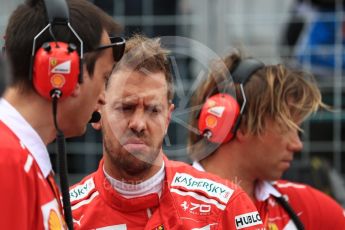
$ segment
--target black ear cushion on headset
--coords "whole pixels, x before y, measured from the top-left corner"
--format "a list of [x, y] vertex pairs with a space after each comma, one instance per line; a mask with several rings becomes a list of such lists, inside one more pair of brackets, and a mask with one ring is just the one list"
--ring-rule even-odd
[[65, 98], [71, 95], [76, 86], [78, 81], [80, 63], [78, 52], [70, 45], [66, 43], [60, 42], [51, 42], [47, 43], [44, 43], [42, 47], [37, 51], [34, 58], [33, 69], [33, 83], [35, 88], [40, 95], [50, 100], [52, 91], [59, 90], [61, 94], [61, 98]]

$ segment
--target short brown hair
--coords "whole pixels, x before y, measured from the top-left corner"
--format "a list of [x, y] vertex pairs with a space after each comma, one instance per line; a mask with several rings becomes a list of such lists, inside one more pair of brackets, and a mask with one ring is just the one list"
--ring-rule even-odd
[[[265, 66], [252, 74], [244, 86], [244, 91], [246, 96], [247, 102], [242, 118], [240, 127], [255, 135], [261, 135], [264, 130], [266, 118], [270, 118], [277, 122], [283, 128], [300, 130], [298, 123], [303, 121], [312, 113], [317, 111], [320, 107], [324, 108], [328, 107], [322, 102], [321, 94], [313, 76], [303, 71], [290, 69], [281, 64], [275, 65]], [[234, 52], [223, 59], [221, 64], [215, 63], [212, 67], [207, 79], [204, 83], [197, 91], [193, 97], [191, 107], [203, 105], [207, 97], [219, 93], [219, 89], [225, 86], [216, 88], [218, 83], [225, 81], [228, 75], [241, 60], [240, 53]], [[204, 149], [209, 148], [204, 145], [209, 143], [204, 141], [202, 145], [194, 145], [203, 138], [196, 133], [190, 132], [188, 141], [189, 153], [193, 159], [197, 159], [200, 155], [205, 156]], [[198, 124], [198, 119], [195, 111], [191, 115], [191, 125], [196, 128]], [[227, 68], [218, 68], [223, 65]]]
[[168, 88], [167, 98], [170, 103], [172, 102], [174, 92], [173, 87], [173, 80], [169, 60], [168, 56], [169, 52], [168, 50], [162, 47], [161, 43], [160, 38], [148, 38], [144, 36], [139, 34], [134, 34], [130, 39], [126, 41], [126, 46], [125, 50], [124, 55], [121, 60], [116, 67], [115, 71], [120, 70], [124, 68], [130, 69], [136, 71], [140, 71], [144, 70], [146, 71], [155, 73], [160, 72], [164, 73]]

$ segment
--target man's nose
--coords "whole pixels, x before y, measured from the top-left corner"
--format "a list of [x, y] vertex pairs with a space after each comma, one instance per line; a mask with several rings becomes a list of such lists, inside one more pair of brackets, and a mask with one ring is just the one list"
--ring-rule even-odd
[[303, 143], [298, 133], [298, 130], [291, 132], [291, 136], [288, 146], [289, 144], [289, 150], [293, 152], [300, 152], [303, 148]]
[[146, 119], [144, 110], [140, 108], [141, 109], [136, 109], [132, 115], [131, 116], [129, 123], [129, 127], [133, 132], [137, 133], [141, 133], [146, 130]]

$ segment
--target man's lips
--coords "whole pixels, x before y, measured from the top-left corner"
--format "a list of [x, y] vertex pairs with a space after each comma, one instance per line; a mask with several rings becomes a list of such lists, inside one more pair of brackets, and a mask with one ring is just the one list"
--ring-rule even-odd
[[123, 145], [124, 148], [129, 152], [141, 152], [147, 149], [148, 148], [147, 144], [143, 141], [139, 139], [128, 139]]
[[131, 144], [146, 144], [143, 140], [136, 138], [131, 138], [127, 140], [124, 142], [124, 145]]
[[291, 165], [292, 159], [285, 159], [281, 161], [283, 163], [284, 167], [285, 168], [289, 168]]

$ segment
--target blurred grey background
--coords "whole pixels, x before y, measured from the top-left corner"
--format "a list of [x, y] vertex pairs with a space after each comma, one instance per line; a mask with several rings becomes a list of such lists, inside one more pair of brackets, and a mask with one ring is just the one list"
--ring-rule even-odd
[[[343, 180], [345, 172], [345, 116], [344, 43], [345, 32], [343, 0], [320, 0], [310, 1], [296, 0], [172, 0], [168, 1], [150, 0], [93, 0], [92, 2], [103, 9], [124, 27], [123, 35], [128, 37], [135, 33], [142, 33], [150, 37], [163, 36], [179, 36], [191, 39], [210, 49], [221, 57], [233, 47], [238, 47], [247, 55], [261, 59], [267, 64], [283, 63], [298, 68], [302, 68], [316, 75], [325, 102], [332, 106], [334, 112], [321, 111], [307, 121], [303, 125], [304, 132], [302, 136], [304, 143], [304, 149], [300, 154], [296, 154], [294, 164], [285, 176], [294, 180], [309, 183], [344, 201], [342, 195], [335, 195], [333, 186], [339, 186], [338, 190], [343, 188]], [[101, 134], [88, 127], [87, 133], [82, 137], [68, 140], [67, 146], [69, 170], [72, 183], [96, 169], [102, 153]], [[190, 55], [175, 55], [176, 67], [174, 71], [176, 87], [175, 104], [179, 113], [174, 115], [184, 122], [188, 122], [188, 100], [199, 80], [198, 75], [200, 71], [198, 60], [204, 60], [198, 49], [194, 47], [186, 47]], [[170, 158], [190, 162], [185, 152], [187, 127], [183, 122], [173, 122], [169, 129], [164, 148]], [[4, 44], [5, 27], [9, 16], [13, 9], [24, 0], [1, 0], [0, 25], [1, 45]], [[321, 45], [316, 44], [308, 46], [308, 36], [313, 33], [312, 38], [321, 38]], [[55, 145], [51, 144], [49, 149], [54, 167], [56, 163]], [[312, 31], [315, 21], [324, 26], [325, 30], [319, 29]], [[4, 87], [4, 75], [0, 76], [0, 87]]]

